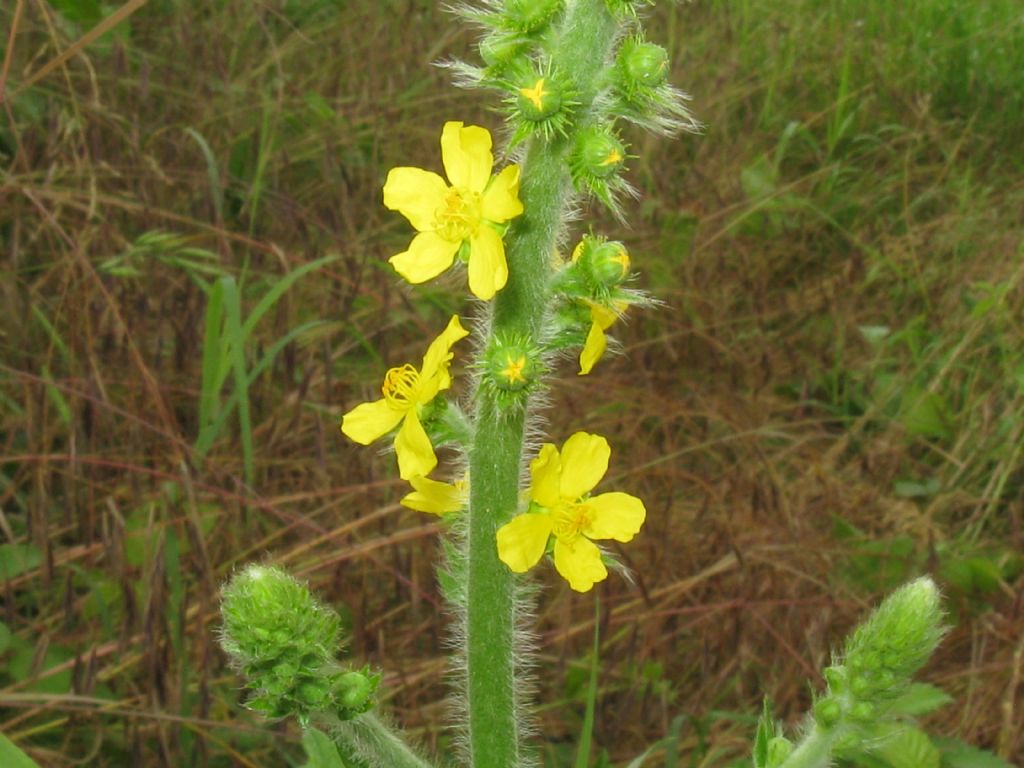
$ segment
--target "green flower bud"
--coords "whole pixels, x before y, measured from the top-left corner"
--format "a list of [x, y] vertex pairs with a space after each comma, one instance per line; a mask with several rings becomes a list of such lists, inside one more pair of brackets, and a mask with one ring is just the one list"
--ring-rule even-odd
[[870, 679], [864, 673], [853, 677], [851, 682], [850, 689], [854, 696], [861, 698], [868, 696], [872, 691], [874, 687]]
[[663, 48], [653, 43], [637, 41], [631, 41], [624, 45], [620, 53], [620, 64], [629, 88], [641, 87], [646, 88], [654, 88], [664, 83], [667, 78], [669, 66], [668, 52]]
[[504, 12], [507, 23], [513, 28], [524, 33], [533, 33], [539, 31], [548, 25], [563, 8], [563, 0], [506, 0]]
[[842, 693], [847, 687], [848, 682], [846, 669], [841, 666], [830, 666], [824, 670], [823, 675], [829, 686], [829, 690], [833, 693]]
[[840, 703], [835, 699], [831, 697], [826, 697], [817, 701], [814, 705], [813, 709], [814, 717], [820, 727], [827, 729], [835, 725], [841, 719], [843, 712]]
[[889, 698], [899, 694], [913, 675], [932, 654], [944, 633], [939, 593], [932, 579], [925, 577], [904, 585], [883, 601], [873, 614], [855, 630], [847, 642], [846, 658], [852, 668], [877, 671], [873, 680], [873, 695], [878, 698]]
[[377, 687], [379, 680], [379, 676], [360, 672], [351, 671], [343, 674], [338, 678], [337, 685], [340, 695], [340, 701], [344, 707], [357, 713], [365, 712], [372, 703], [372, 697]]
[[630, 262], [628, 253], [624, 245], [617, 241], [607, 241], [600, 236], [583, 236], [573, 253], [572, 260], [593, 285], [601, 289], [611, 289], [621, 284], [629, 274]]
[[563, 103], [560, 91], [550, 77], [540, 76], [527, 85], [523, 86], [518, 89], [517, 105], [519, 113], [526, 119], [533, 122], [543, 122], [553, 117], [561, 110]]
[[768, 742], [767, 755], [767, 764], [768, 768], [777, 768], [783, 764], [793, 751], [793, 745], [789, 740], [782, 736], [775, 736]]
[[520, 55], [524, 47], [523, 41], [517, 37], [501, 33], [492, 33], [481, 40], [479, 44], [479, 51], [482, 59], [489, 67], [501, 70]]
[[853, 719], [860, 722], [865, 723], [874, 721], [877, 715], [876, 707], [872, 703], [862, 701], [855, 704], [851, 709], [850, 714]]
[[498, 337], [493, 340], [485, 355], [485, 362], [487, 374], [490, 380], [498, 389], [508, 392], [519, 392], [526, 389], [537, 380], [538, 372], [537, 360], [539, 356], [527, 341], [517, 339], [509, 340]]
[[616, 136], [608, 130], [598, 127], [591, 127], [578, 133], [573, 161], [573, 168], [576, 173], [586, 173], [600, 179], [608, 178], [622, 168], [625, 160], [625, 148]]

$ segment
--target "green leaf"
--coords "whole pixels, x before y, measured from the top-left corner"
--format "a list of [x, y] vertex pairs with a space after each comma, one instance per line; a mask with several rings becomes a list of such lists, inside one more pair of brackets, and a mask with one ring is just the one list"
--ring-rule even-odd
[[941, 751], [941, 762], [942, 768], [1014, 768], [1013, 765], [990, 752], [973, 747], [957, 739], [947, 738], [935, 738], [934, 741]]
[[946, 400], [938, 392], [926, 392], [916, 387], [911, 387], [904, 395], [901, 401], [901, 420], [909, 436], [950, 439], [952, 435], [949, 420], [950, 409]]
[[26, 544], [7, 543], [0, 545], [0, 579], [5, 580], [12, 579], [24, 573], [40, 566], [42, 562], [42, 554], [36, 547]]
[[302, 743], [308, 757], [308, 761], [303, 768], [346, 768], [346, 764], [342, 760], [333, 741], [324, 733], [314, 728], [308, 728], [303, 735]]
[[953, 698], [949, 694], [937, 687], [926, 683], [912, 683], [906, 691], [892, 703], [890, 713], [911, 716], [918, 716], [930, 713], [952, 702]]
[[753, 760], [754, 768], [766, 768], [768, 764], [768, 743], [774, 734], [774, 728], [770, 700], [766, 696], [763, 702], [763, 710], [757, 726], [753, 751]]
[[883, 737], [879, 747], [872, 749], [872, 753], [883, 758], [893, 768], [940, 768], [940, 752], [925, 733], [915, 728], [895, 724], [886, 729], [894, 732], [890, 735]]
[[11, 741], [0, 732], [0, 764], [6, 768], [40, 768], [38, 764], [27, 755]]

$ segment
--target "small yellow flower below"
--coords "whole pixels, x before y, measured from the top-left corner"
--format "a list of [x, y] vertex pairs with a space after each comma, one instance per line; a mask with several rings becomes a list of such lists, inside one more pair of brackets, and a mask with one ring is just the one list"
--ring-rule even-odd
[[552, 444], [544, 444], [531, 465], [530, 510], [514, 518], [497, 531], [498, 556], [514, 572], [524, 572], [536, 564], [547, 550], [550, 539], [554, 537], [553, 557], [556, 569], [575, 591], [585, 592], [607, 577], [607, 570], [601, 558], [601, 552], [593, 540], [612, 539], [622, 542], [629, 542], [643, 525], [647, 513], [641, 500], [626, 493], [614, 492], [590, 496], [591, 492], [607, 471], [610, 449], [604, 437], [578, 431], [566, 441], [561, 452]]
[[438, 393], [450, 387], [451, 380], [448, 368], [453, 357], [451, 346], [469, 334], [454, 315], [445, 330], [429, 346], [419, 370], [410, 364], [390, 369], [386, 374], [381, 388], [382, 398], [373, 402], [361, 404], [344, 415], [341, 430], [346, 436], [363, 445], [368, 445], [391, 431], [401, 423], [394, 444], [402, 480], [426, 475], [437, 465], [437, 459], [430, 441], [420, 421], [419, 408], [431, 402]]

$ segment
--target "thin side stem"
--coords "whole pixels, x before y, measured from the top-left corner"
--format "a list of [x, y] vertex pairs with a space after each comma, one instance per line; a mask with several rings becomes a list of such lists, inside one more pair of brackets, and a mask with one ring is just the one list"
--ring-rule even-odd
[[826, 768], [830, 765], [833, 737], [830, 733], [824, 732], [815, 725], [797, 745], [795, 749], [779, 768]]
[[368, 712], [355, 719], [346, 721], [334, 719], [330, 726], [330, 735], [346, 762], [356, 768], [435, 768], [432, 764], [417, 755], [400, 737], [387, 726], [372, 712]]

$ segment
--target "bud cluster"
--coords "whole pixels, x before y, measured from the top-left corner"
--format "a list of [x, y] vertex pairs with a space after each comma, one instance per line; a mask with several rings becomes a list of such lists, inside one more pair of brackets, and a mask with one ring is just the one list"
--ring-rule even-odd
[[[908, 686], [912, 677], [934, 651], [944, 633], [939, 593], [934, 583], [928, 578], [921, 578], [902, 587], [888, 597], [870, 617], [856, 629], [847, 642], [844, 661], [825, 669], [824, 675], [828, 685], [827, 694], [814, 703], [813, 716], [819, 728], [826, 731], [837, 729], [855, 731], [875, 724], [886, 715], [889, 706]], [[843, 738], [839, 738], [837, 747], [842, 747]]]
[[304, 726], [317, 713], [329, 713], [343, 720], [350, 719], [371, 708], [379, 676], [366, 670], [344, 670], [335, 659], [341, 636], [340, 619], [336, 613], [316, 600], [307, 587], [278, 568], [253, 565], [236, 575], [224, 589], [222, 603], [223, 627], [221, 643], [233, 664], [248, 680], [247, 687], [255, 693], [246, 706], [271, 719], [295, 715]]
[[642, 7], [654, 4], [649, 0], [605, 0], [604, 7], [621, 40], [614, 55], [607, 60], [592, 87], [579, 84], [573, 72], [583, 51], [569, 51], [564, 45], [565, 27], [572, 22], [566, 0], [492, 0], [477, 8], [464, 8], [462, 14], [486, 29], [478, 47], [483, 66], [454, 63], [461, 85], [484, 86], [503, 93], [512, 147], [535, 135], [547, 142], [565, 141], [572, 179], [578, 191], [591, 195], [619, 216], [618, 199], [633, 190], [623, 178], [627, 151], [614, 126], [622, 118], [663, 134], [698, 127], [686, 108], [686, 96], [667, 83], [670, 66], [667, 50], [644, 39], [638, 12]]

